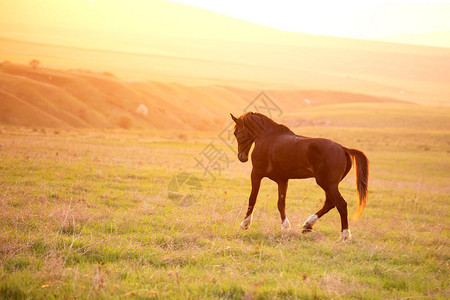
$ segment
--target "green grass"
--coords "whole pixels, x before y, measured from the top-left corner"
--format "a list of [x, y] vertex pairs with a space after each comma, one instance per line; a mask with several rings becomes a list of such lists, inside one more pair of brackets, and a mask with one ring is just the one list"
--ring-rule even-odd
[[[250, 164], [239, 164], [233, 153], [220, 143], [216, 134], [185, 133], [181, 141], [164, 132], [100, 131], [44, 131], [21, 128], [3, 128], [0, 138], [0, 298], [169, 298], [282, 299], [349, 298], [366, 299], [395, 298], [450, 298], [449, 277], [449, 189], [448, 185], [450, 128], [433, 129], [383, 128], [346, 127], [308, 127], [294, 130], [303, 135], [329, 137], [347, 146], [363, 150], [369, 157], [371, 166], [369, 203], [361, 219], [350, 224], [354, 239], [346, 243], [336, 243], [340, 225], [338, 213], [335, 209], [319, 220], [313, 233], [306, 235], [301, 234], [301, 224], [323, 204], [323, 193], [313, 180], [290, 181], [286, 210], [294, 229], [287, 233], [280, 232], [280, 221], [276, 205], [277, 185], [265, 178], [263, 182], [251, 226], [248, 231], [239, 231], [238, 227], [243, 218], [250, 189], [249, 178]], [[202, 195], [192, 206], [183, 207], [168, 199], [167, 187], [171, 178], [181, 172], [193, 172], [202, 182]], [[211, 140], [227, 153], [231, 163], [214, 180], [196, 165], [195, 158]], [[348, 200], [350, 213], [356, 209], [356, 195], [353, 170], [341, 185], [342, 195]]]

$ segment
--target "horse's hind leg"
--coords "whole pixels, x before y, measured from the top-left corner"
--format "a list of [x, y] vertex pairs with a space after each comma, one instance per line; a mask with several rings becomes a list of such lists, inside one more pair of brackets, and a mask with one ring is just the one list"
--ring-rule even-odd
[[348, 227], [348, 223], [347, 202], [344, 200], [339, 191], [337, 185], [335, 186], [327, 187], [323, 188], [326, 195], [326, 199], [324, 204], [322, 208], [317, 212], [313, 215], [309, 217], [306, 221], [303, 226], [303, 233], [311, 231], [313, 226], [317, 220], [329, 211], [335, 207], [336, 207], [340, 215], [341, 221], [341, 236], [340, 240], [346, 240], [351, 239], [351, 235], [350, 231]]
[[313, 215], [312, 215], [307, 219], [303, 225], [303, 231], [301, 232], [306, 233], [312, 231], [312, 229], [316, 221], [330, 210], [334, 208], [335, 206], [334, 202], [331, 199], [330, 195], [326, 193], [326, 199], [322, 208]]
[[347, 240], [351, 239], [351, 233], [348, 226], [348, 220], [347, 203], [344, 199], [340, 193], [338, 189], [337, 185], [327, 189], [327, 193], [330, 193], [331, 198], [337, 209], [340, 215], [341, 221], [341, 235], [339, 240], [341, 241], [343, 240]]

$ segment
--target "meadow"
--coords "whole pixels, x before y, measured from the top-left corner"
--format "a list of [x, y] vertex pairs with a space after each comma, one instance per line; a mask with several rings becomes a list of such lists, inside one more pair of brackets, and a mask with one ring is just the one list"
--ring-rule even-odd
[[[244, 231], [237, 229], [244, 216], [250, 189], [250, 163], [240, 164], [234, 153], [218, 139], [218, 132], [143, 130], [59, 129], [2, 126], [0, 137], [0, 299], [68, 298], [233, 299], [408, 299], [423, 298], [446, 299], [450, 298], [449, 275], [450, 244], [449, 217], [450, 124], [448, 108], [402, 104], [350, 104], [318, 107], [303, 110], [300, 117], [312, 120], [327, 118], [331, 126], [295, 126], [294, 131], [302, 135], [328, 137], [348, 147], [364, 150], [370, 161], [369, 203], [360, 220], [350, 222], [353, 240], [338, 244], [340, 225], [338, 212], [334, 209], [318, 221], [312, 233], [303, 235], [300, 228], [308, 216], [321, 207], [325, 195], [312, 179], [290, 181], [287, 197], [287, 214], [293, 226], [289, 232], [281, 232], [279, 214], [276, 207], [277, 185], [267, 179], [263, 180], [250, 230]], [[201, 181], [201, 193], [187, 206], [168, 195], [168, 183], [182, 171], [195, 175]], [[226, 164], [207, 173], [197, 162], [202, 152], [212, 142], [228, 159]], [[351, 215], [357, 206], [353, 169], [340, 186]], [[294, 124], [301, 114], [285, 114], [286, 124]]]

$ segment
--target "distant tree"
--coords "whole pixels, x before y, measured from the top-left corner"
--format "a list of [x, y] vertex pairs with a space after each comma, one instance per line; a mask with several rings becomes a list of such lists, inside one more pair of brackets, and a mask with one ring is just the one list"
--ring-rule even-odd
[[37, 69], [40, 63], [40, 61], [36, 59], [34, 59], [30, 61], [29, 64], [33, 69]]

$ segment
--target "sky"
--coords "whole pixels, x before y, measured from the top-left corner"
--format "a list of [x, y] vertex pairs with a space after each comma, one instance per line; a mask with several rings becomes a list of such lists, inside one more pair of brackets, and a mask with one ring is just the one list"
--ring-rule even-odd
[[450, 47], [450, 1], [419, 0], [302, 0], [257, 1], [253, 0], [229, 0], [225, 1], [199, 0], [174, 0], [177, 2], [191, 5], [217, 12], [254, 23], [268, 26], [285, 31], [332, 36], [404, 42], [416, 44], [423, 44]]
[[[263, 25], [285, 31], [319, 35], [381, 40], [386, 41], [445, 47], [450, 48], [450, 1], [424, 0], [264, 0], [171, 0], [6, 0], [0, 0], [0, 35], [29, 40], [31, 36], [44, 42], [45, 34], [54, 34], [55, 30], [60, 30], [57, 42], [78, 32], [79, 37], [77, 43], [95, 32], [112, 33], [119, 32], [128, 36], [152, 34], [167, 37], [180, 36], [204, 38], [218, 37], [225, 38], [244, 39], [252, 34], [243, 31], [244, 26], [227, 16], [248, 22]], [[222, 14], [221, 17], [207, 10]]]

